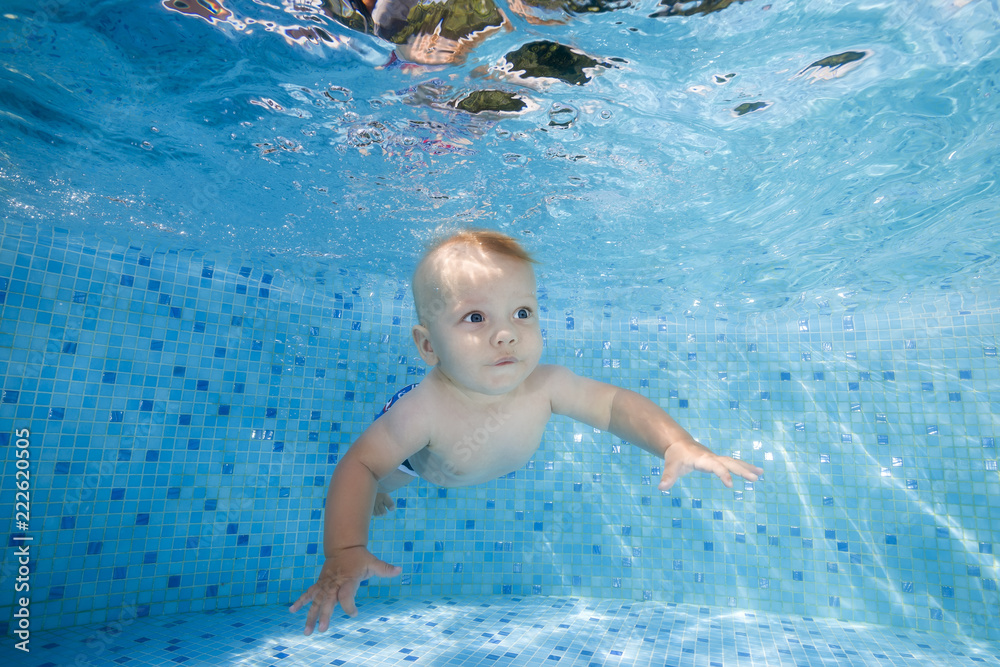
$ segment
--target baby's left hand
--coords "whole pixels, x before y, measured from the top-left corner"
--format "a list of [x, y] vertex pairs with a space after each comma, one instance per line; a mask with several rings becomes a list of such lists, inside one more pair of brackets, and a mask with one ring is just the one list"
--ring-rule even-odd
[[755, 481], [764, 473], [763, 469], [753, 465], [730, 457], [718, 456], [701, 444], [693, 440], [680, 440], [671, 444], [664, 454], [664, 470], [658, 488], [662, 491], [668, 491], [679, 478], [693, 470], [717, 474], [727, 488], [733, 488], [732, 473], [751, 481]]

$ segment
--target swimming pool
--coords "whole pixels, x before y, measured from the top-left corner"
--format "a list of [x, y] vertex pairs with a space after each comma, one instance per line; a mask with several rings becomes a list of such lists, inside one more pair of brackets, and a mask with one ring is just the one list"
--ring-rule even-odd
[[[314, 3], [201, 3], [201, 16], [152, 2], [81, 5], [55, 1], [6, 6], [1, 20], [0, 177], [4, 214], [0, 267], [0, 444], [5, 452], [0, 497], [11, 521], [1, 569], [7, 654], [20, 664], [359, 664], [533, 664], [539, 660], [576, 664], [1000, 664], [1000, 472], [996, 154], [998, 8], [996, 2], [722, 2], [712, 13], [650, 17], [673, 4], [626, 3], [544, 24], [509, 11], [511, 28], [487, 36], [462, 62], [428, 69], [390, 63], [387, 43], [337, 24]], [[425, 371], [412, 347], [409, 275], [425, 241], [462, 225], [488, 225], [516, 236], [538, 256], [546, 360], [650, 395], [711, 448], [764, 466], [764, 480], [732, 490], [692, 474], [665, 496], [656, 490], [657, 462], [604, 433], [553, 419], [539, 453], [527, 468], [488, 485], [447, 491], [422, 483], [401, 491], [397, 513], [373, 524], [372, 551], [405, 571], [398, 580], [369, 580], [358, 620], [339, 619], [324, 637], [301, 638], [302, 617], [284, 611], [319, 569], [325, 487], [336, 460], [396, 390]], [[512, 79], [507, 55], [548, 39], [598, 61], [587, 81]], [[454, 106], [487, 88], [524, 101], [519, 112], [467, 113]], [[30, 460], [30, 526], [16, 525], [18, 451]], [[16, 652], [18, 613], [29, 613], [32, 653]], [[30, 605], [19, 604], [18, 583], [30, 585]]]

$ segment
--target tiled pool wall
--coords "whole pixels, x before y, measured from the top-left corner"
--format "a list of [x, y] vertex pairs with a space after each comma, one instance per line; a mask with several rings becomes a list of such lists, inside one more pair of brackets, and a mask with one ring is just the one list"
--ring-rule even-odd
[[[816, 301], [782, 312], [733, 318], [686, 318], [680, 313], [574, 309], [570, 299], [542, 293], [546, 360], [647, 394], [714, 450], [751, 460], [766, 469], [764, 480], [730, 490], [705, 475], [690, 474], [669, 495], [658, 492], [659, 461], [609, 435], [556, 417], [528, 468], [481, 487], [443, 490], [420, 481], [398, 493], [398, 511], [373, 523], [370, 549], [404, 571], [399, 579], [371, 579], [359, 594], [368, 597], [552, 595], [695, 604], [842, 619], [1000, 640], [1000, 478], [997, 473], [1000, 298], [943, 293], [888, 304], [876, 313]], [[29, 545], [32, 628], [49, 629], [118, 618], [291, 602], [312, 581], [321, 563], [322, 511], [328, 480], [336, 461], [391, 394], [425, 372], [409, 338], [412, 304], [406, 283], [307, 266], [294, 275], [266, 263], [210, 253], [106, 242], [54, 230], [35, 232], [7, 220], [0, 250], [0, 436], [3, 510], [10, 516], [0, 584], [3, 620], [13, 618], [19, 546]], [[14, 523], [19, 429], [30, 431], [30, 529]]]

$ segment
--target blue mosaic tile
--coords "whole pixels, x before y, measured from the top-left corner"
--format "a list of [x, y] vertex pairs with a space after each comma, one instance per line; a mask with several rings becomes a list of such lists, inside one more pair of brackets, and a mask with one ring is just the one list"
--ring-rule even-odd
[[[997, 641], [1000, 486], [996, 465], [997, 301], [986, 297], [958, 306], [941, 294], [885, 306], [885, 312], [839, 312], [831, 305], [781, 317], [700, 319], [665, 313], [571, 310], [557, 289], [544, 291], [546, 360], [648, 394], [715, 450], [764, 466], [764, 480], [728, 490], [706, 476], [690, 475], [665, 495], [656, 489], [662, 463], [605, 433], [557, 417], [549, 424], [542, 447], [527, 467], [481, 487], [444, 490], [419, 482], [398, 493], [396, 513], [372, 523], [372, 551], [405, 570], [400, 579], [365, 581], [360, 598], [371, 609], [389, 600], [474, 596], [489, 605], [493, 595], [577, 597], [572, 607], [641, 602], [780, 616], [887, 625], [892, 636], [941, 633]], [[0, 254], [0, 448], [9, 453], [15, 428], [31, 428], [33, 459], [33, 629], [38, 632], [114, 621], [126, 600], [151, 619], [213, 611], [219, 617], [244, 606], [289, 604], [311, 582], [320, 565], [326, 483], [340, 455], [399, 387], [420, 380], [426, 372], [409, 339], [412, 303], [404, 284], [371, 290], [371, 276], [314, 270], [295, 273], [249, 259], [155, 247], [133, 247], [4, 223]], [[634, 660], [627, 645], [589, 656], [555, 652], [553, 662]], [[808, 662], [803, 644], [750, 655]], [[953, 324], [974, 316], [979, 323], [975, 336], [954, 337]], [[729, 643], [758, 638], [758, 630], [742, 625]], [[703, 659], [699, 641], [676, 659]], [[14, 468], [9, 457], [1, 482], [12, 490]], [[202, 659], [226, 648], [205, 640]], [[813, 640], [830, 662], [843, 657]], [[522, 647], [512, 653], [538, 659], [538, 652]], [[117, 658], [139, 659], [132, 644]], [[411, 644], [405, 657], [428, 658]], [[13, 618], [9, 598], [2, 618]]]
[[32, 653], [16, 657], [15, 664], [25, 667], [48, 667], [65, 664], [150, 665], [181, 664], [195, 667], [225, 664], [260, 665], [483, 665], [532, 666], [541, 664], [590, 666], [689, 665], [693, 667], [722, 667], [740, 665], [849, 665], [853, 666], [1000, 665], [1000, 645], [986, 641], [915, 631], [886, 632], [878, 626], [783, 614], [716, 609], [694, 605], [536, 596], [479, 598], [445, 597], [372, 600], [359, 605], [359, 617], [335, 616], [327, 633], [302, 636], [302, 617], [290, 616], [284, 607], [269, 606], [160, 616], [143, 615], [141, 608], [125, 604], [113, 622], [78, 627], [65, 631], [41, 633], [32, 641]]

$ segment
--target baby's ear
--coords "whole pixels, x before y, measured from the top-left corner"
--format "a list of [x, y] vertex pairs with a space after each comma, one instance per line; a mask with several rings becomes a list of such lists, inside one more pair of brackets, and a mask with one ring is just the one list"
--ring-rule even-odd
[[429, 366], [435, 366], [438, 362], [438, 358], [434, 351], [429, 335], [429, 330], [421, 324], [413, 327], [412, 332], [413, 338], [419, 353], [422, 358]]

